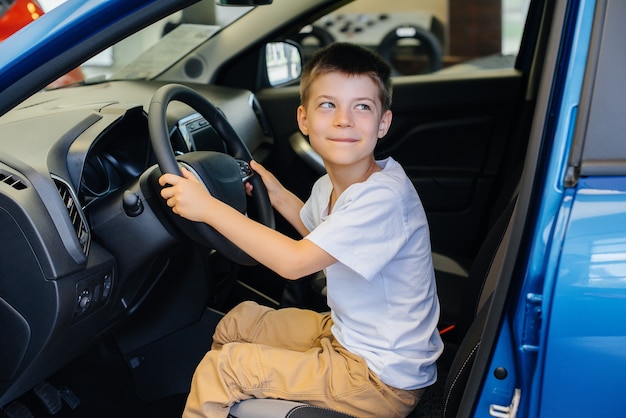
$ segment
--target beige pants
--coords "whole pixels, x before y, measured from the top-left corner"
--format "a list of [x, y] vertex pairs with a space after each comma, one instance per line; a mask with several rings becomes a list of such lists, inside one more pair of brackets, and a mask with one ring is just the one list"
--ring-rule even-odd
[[320, 314], [313, 311], [291, 308], [275, 310], [252, 302], [245, 302], [232, 309], [218, 324], [213, 339], [212, 349], [205, 356], [196, 369], [183, 415], [184, 418], [199, 417], [227, 417], [230, 407], [236, 402], [251, 398], [276, 398], [303, 402], [336, 410], [359, 417], [404, 417], [414, 409], [420, 398], [422, 390], [407, 391], [393, 388], [382, 383], [375, 374], [370, 371], [362, 358], [349, 352], [336, 341], [330, 331], [332, 321], [329, 314]]

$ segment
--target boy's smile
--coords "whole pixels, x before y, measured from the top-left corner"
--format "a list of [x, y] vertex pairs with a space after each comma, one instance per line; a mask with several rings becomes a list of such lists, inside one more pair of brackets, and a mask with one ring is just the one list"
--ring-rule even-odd
[[348, 75], [337, 72], [330, 72], [321, 75], [310, 85], [310, 100], [298, 108], [298, 121], [301, 131], [308, 136], [312, 146], [321, 156], [329, 172], [341, 168], [351, 167], [357, 170], [369, 167], [374, 162], [373, 152], [378, 140], [386, 134], [391, 120], [391, 112], [382, 108], [379, 86], [367, 75]]

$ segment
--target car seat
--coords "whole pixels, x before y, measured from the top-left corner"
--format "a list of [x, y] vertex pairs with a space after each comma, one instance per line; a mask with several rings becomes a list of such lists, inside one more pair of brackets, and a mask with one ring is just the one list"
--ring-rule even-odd
[[240, 418], [250, 417], [251, 418], [277, 418], [281, 417], [298, 418], [354, 418], [356, 417], [339, 412], [299, 402], [281, 400], [277, 399], [250, 399], [238, 403], [231, 408], [229, 417]]
[[456, 417], [471, 370], [481, 342], [482, 332], [486, 322], [488, 310], [490, 304], [486, 303], [481, 309], [471, 325], [456, 353], [447, 377], [444, 390], [442, 410], [442, 417], [447, 418], [451, 418]]
[[439, 326], [440, 330], [453, 329], [446, 338], [454, 342], [456, 336], [459, 341], [464, 337], [477, 314], [484, 304], [485, 296], [490, 294], [495, 284], [487, 279], [498, 248], [503, 239], [517, 199], [513, 198], [494, 223], [482, 244], [473, 262], [467, 277], [465, 277], [439, 270], [436, 270], [437, 291], [442, 304]]
[[[517, 199], [513, 198], [495, 222], [484, 241], [470, 270], [467, 284], [463, 289], [465, 297], [461, 298], [461, 310], [468, 318], [461, 323], [455, 324], [460, 343], [449, 368], [443, 395], [443, 408], [446, 417], [455, 417], [479, 346], [491, 296], [498, 280], [499, 269], [495, 268], [502, 260], [505, 248], [502, 243], [507, 243], [510, 223]], [[349, 415], [299, 402], [271, 399], [248, 399], [233, 406], [230, 413], [233, 418], [244, 418], [248, 417], [263, 418], [291, 417], [296, 418], [320, 417], [325, 418], [343, 418]], [[454, 344], [450, 345], [446, 344], [445, 350], [454, 350]], [[446, 285], [442, 283], [444, 290]]]

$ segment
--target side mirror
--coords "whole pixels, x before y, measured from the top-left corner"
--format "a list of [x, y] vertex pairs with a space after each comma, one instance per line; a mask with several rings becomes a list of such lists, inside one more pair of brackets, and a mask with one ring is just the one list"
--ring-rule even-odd
[[266, 44], [265, 51], [266, 72], [269, 83], [272, 87], [286, 84], [298, 79], [302, 72], [302, 56], [299, 48], [295, 44], [288, 42], [273, 42]]

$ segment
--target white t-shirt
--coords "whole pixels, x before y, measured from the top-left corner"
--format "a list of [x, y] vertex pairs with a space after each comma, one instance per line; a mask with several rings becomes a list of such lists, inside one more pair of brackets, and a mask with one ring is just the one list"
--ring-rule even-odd
[[428, 386], [436, 381], [436, 361], [444, 348], [437, 329], [439, 307], [431, 255], [430, 234], [424, 209], [414, 188], [401, 166], [392, 158], [377, 162], [382, 170], [371, 175], [365, 182], [353, 184], [340, 195], [330, 215], [328, 209], [332, 185], [327, 174], [315, 183], [311, 195], [301, 211], [301, 218], [311, 233], [305, 237], [339, 261], [326, 269], [328, 301], [334, 323], [332, 331], [336, 339], [351, 352], [364, 358], [370, 368], [384, 383], [397, 388], [410, 390]]

